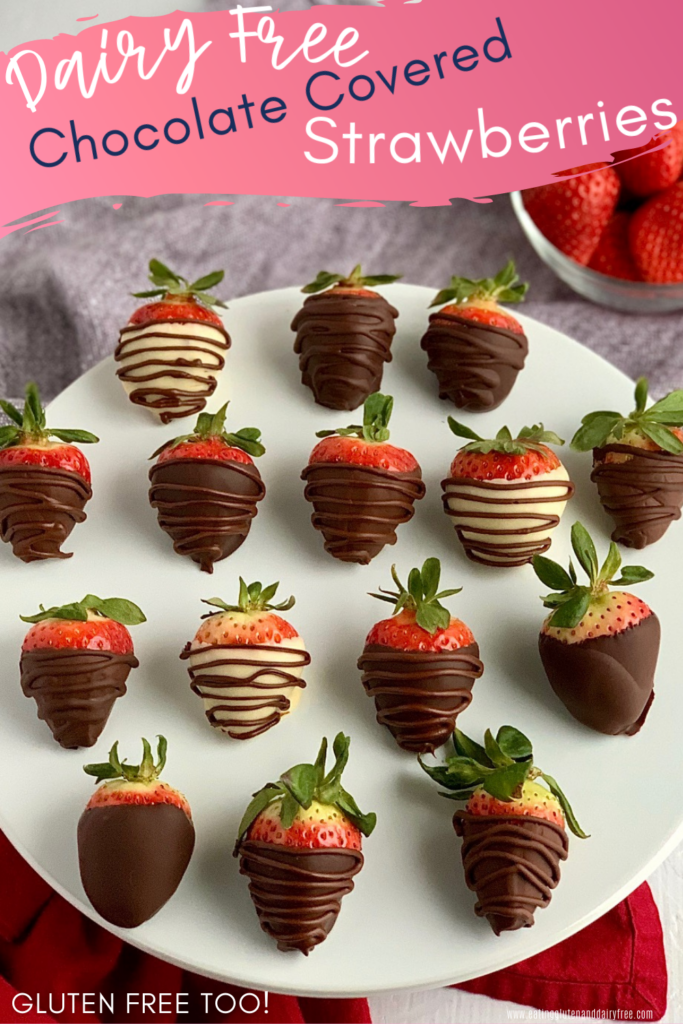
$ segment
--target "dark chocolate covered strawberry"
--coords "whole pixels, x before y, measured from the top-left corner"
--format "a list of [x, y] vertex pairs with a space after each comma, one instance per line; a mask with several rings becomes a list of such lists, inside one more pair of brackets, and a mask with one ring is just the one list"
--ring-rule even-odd
[[461, 588], [439, 591], [441, 567], [438, 558], [428, 558], [422, 568], [411, 569], [407, 588], [402, 585], [393, 566], [392, 576], [397, 589], [370, 595], [394, 605], [394, 616], [376, 623], [368, 634], [363, 653], [358, 663], [366, 693], [374, 698], [378, 723], [387, 726], [402, 750], [431, 753], [451, 736], [457, 716], [471, 703], [473, 682], [482, 675], [484, 667], [479, 657], [479, 647], [467, 625], [451, 615], [441, 603], [442, 599], [459, 593]]
[[443, 307], [430, 316], [428, 329], [422, 339], [421, 346], [427, 352], [429, 369], [437, 376], [440, 398], [450, 400], [459, 408], [474, 412], [490, 411], [500, 405], [509, 394], [528, 354], [528, 342], [521, 324], [499, 304], [523, 301], [528, 284], [518, 282], [514, 261], [510, 261], [494, 278], [475, 280], [454, 276], [449, 286], [439, 292], [430, 306]]
[[642, 376], [635, 386], [635, 409], [627, 417], [613, 411], [597, 411], [585, 416], [571, 443], [573, 449], [581, 452], [593, 450], [592, 480], [596, 483], [602, 507], [614, 521], [613, 540], [626, 546], [640, 549], [660, 539], [673, 521], [680, 518], [683, 501], [683, 428], [683, 389], [677, 389], [647, 408], [648, 381]]
[[107, 921], [119, 927], [134, 928], [153, 917], [174, 894], [183, 877], [194, 849], [195, 833], [189, 804], [182, 794], [159, 778], [166, 762], [167, 740], [159, 735], [156, 765], [148, 741], [143, 738], [143, 759], [139, 766], [130, 765], [119, 759], [117, 742], [112, 748], [107, 763], [84, 765], [84, 771], [100, 783], [79, 820], [77, 833], [80, 873], [85, 892], [96, 911]]
[[297, 333], [294, 350], [298, 355], [303, 384], [310, 387], [318, 404], [337, 410], [354, 410], [381, 387], [384, 363], [391, 361], [391, 347], [398, 311], [374, 290], [373, 286], [389, 284], [400, 278], [393, 275], [365, 276], [358, 264], [348, 276], [321, 270], [315, 280], [301, 289], [308, 297], [290, 326]]
[[564, 445], [563, 440], [540, 424], [522, 428], [515, 438], [507, 427], [500, 428], [495, 438], [484, 439], [449, 416], [448, 421], [451, 431], [457, 436], [471, 440], [459, 450], [451, 465], [449, 477], [442, 481], [444, 510], [451, 519], [468, 558], [485, 565], [500, 567], [521, 566], [550, 547], [552, 532], [559, 523], [567, 502], [574, 492], [574, 487], [562, 462], [547, 445]]
[[243, 428], [235, 433], [227, 433], [225, 429], [227, 402], [216, 414], [200, 413], [193, 433], [176, 438], [159, 448], [152, 457], [158, 459], [148, 474], [151, 482], [149, 497], [152, 507], [157, 508], [159, 525], [172, 538], [175, 552], [191, 557], [204, 572], [212, 573], [214, 563], [233, 553], [245, 540], [257, 511], [257, 503], [265, 497], [265, 486], [253, 459], [266, 451], [260, 441], [261, 433], [257, 428]]
[[376, 825], [376, 814], [362, 814], [353, 798], [342, 786], [341, 779], [349, 754], [350, 738], [339, 732], [334, 741], [335, 764], [326, 772], [327, 739], [323, 739], [315, 764], [298, 764], [284, 773], [276, 783], [269, 783], [255, 794], [241, 821], [235, 852], [240, 858], [240, 872], [249, 877], [249, 889], [263, 930], [276, 940], [281, 951], [298, 950], [306, 955], [327, 937], [336, 922], [343, 897], [354, 889], [354, 877], [363, 867], [362, 836], [369, 836]]
[[11, 543], [14, 554], [25, 562], [55, 558], [69, 558], [72, 554], [62, 552], [61, 547], [76, 524], [86, 520], [84, 506], [92, 495], [90, 466], [83, 452], [71, 442], [94, 443], [99, 439], [86, 430], [48, 428], [36, 383], [26, 385], [23, 412], [7, 401], [0, 399], [0, 408], [12, 422], [0, 428], [0, 540]]
[[41, 605], [38, 614], [20, 617], [33, 625], [23, 641], [20, 665], [22, 690], [26, 696], [36, 699], [39, 719], [45, 721], [57, 742], [64, 748], [90, 747], [96, 742], [107, 722], [115, 700], [126, 693], [126, 682], [130, 669], [138, 666], [131, 635], [126, 627], [147, 621], [141, 609], [132, 602], [119, 598], [101, 598], [88, 594], [82, 601], [47, 609]]
[[477, 896], [475, 915], [486, 918], [495, 934], [533, 926], [535, 911], [547, 907], [560, 878], [560, 865], [568, 856], [567, 824], [576, 837], [588, 838], [580, 827], [564, 794], [554, 779], [534, 766], [532, 745], [525, 735], [512, 726], [502, 726], [494, 739], [490, 730], [486, 730], [483, 747], [456, 728], [453, 738], [455, 753], [441, 765], [420, 764], [430, 777], [448, 791], [441, 794], [450, 799], [467, 801], [464, 810], [456, 811], [453, 822], [456, 833], [463, 839], [462, 855], [466, 884]]
[[572, 529], [572, 546], [577, 559], [589, 578], [589, 585], [579, 585], [571, 561], [568, 573], [556, 563], [542, 556], [534, 558], [533, 566], [540, 580], [554, 591], [543, 599], [544, 606], [554, 610], [543, 624], [539, 641], [541, 658], [551, 686], [573, 716], [584, 725], [603, 733], [633, 735], [642, 727], [654, 698], [654, 678], [660, 643], [660, 622], [648, 605], [629, 592], [609, 588], [634, 585], [651, 578], [653, 574], [641, 566], [621, 566], [621, 557], [615, 543], [611, 542], [607, 558], [600, 569], [594, 543], [581, 523], [575, 523]]
[[339, 560], [368, 564], [386, 545], [396, 543], [396, 528], [411, 519], [414, 513], [414, 502], [425, 495], [419, 464], [411, 453], [388, 443], [390, 436], [388, 426], [393, 406], [393, 398], [376, 393], [365, 401], [362, 425], [318, 432], [316, 436], [322, 439], [312, 451], [308, 465], [301, 474], [306, 484], [304, 495], [314, 506], [312, 524], [323, 534], [325, 550]]
[[149, 278], [155, 288], [133, 294], [137, 298], [153, 298], [157, 300], [140, 307], [121, 331], [114, 357], [120, 365], [117, 374], [132, 403], [147, 409], [164, 423], [200, 412], [216, 389], [218, 375], [225, 365], [224, 355], [230, 345], [230, 338], [221, 320], [212, 307], [225, 307], [225, 303], [207, 292], [223, 280], [224, 270], [214, 271], [191, 283], [153, 258], [149, 264]]

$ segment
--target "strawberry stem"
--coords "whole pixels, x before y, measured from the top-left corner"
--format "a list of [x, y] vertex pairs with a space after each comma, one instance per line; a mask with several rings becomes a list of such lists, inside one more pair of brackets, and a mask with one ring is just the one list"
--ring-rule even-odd
[[381, 285], [389, 284], [401, 279], [401, 275], [377, 275], [371, 276], [363, 275], [361, 265], [357, 264], [348, 276], [333, 272], [320, 271], [314, 281], [304, 286], [301, 290], [303, 294], [311, 294], [326, 290], [333, 287], [359, 289]]
[[453, 276], [450, 285], [438, 292], [429, 308], [449, 303], [494, 303], [503, 302], [514, 303], [523, 301], [529, 286], [525, 283], [519, 282], [514, 262], [512, 258], [495, 277], [476, 280], [463, 277]]
[[380, 443], [388, 441], [390, 437], [388, 426], [393, 408], [393, 397], [383, 395], [378, 392], [371, 395], [366, 399], [363, 409], [363, 424], [330, 430], [316, 431], [316, 437], [323, 438], [336, 435], [341, 436], [358, 436], [366, 441]]
[[438, 592], [441, 570], [440, 560], [434, 557], [426, 560], [421, 568], [412, 568], [409, 574], [407, 589], [401, 582], [397, 574], [395, 565], [390, 569], [397, 591], [391, 591], [379, 588], [380, 593], [370, 593], [369, 596], [394, 604], [394, 615], [403, 610], [415, 611], [416, 623], [432, 635], [440, 629], [448, 628], [451, 617], [447, 609], [440, 604], [441, 599], [460, 593], [462, 588], [444, 590]]
[[582, 452], [601, 447], [607, 443], [618, 443], [628, 435], [634, 433], [640, 438], [650, 440], [661, 449], [673, 454], [683, 454], [683, 443], [673, 428], [683, 426], [683, 389], [674, 390], [647, 409], [648, 387], [647, 377], [640, 377], [635, 386], [635, 409], [626, 417], [618, 412], [602, 410], [590, 413], [583, 417], [582, 424], [571, 441], [572, 449]]
[[461, 451], [487, 454], [493, 451], [510, 455], [524, 455], [531, 450], [535, 451], [547, 458], [547, 452], [543, 445], [551, 444], [560, 446], [566, 443], [555, 432], [545, 430], [543, 423], [536, 424], [531, 427], [522, 427], [517, 436], [513, 437], [507, 425], [501, 428], [494, 439], [485, 439], [481, 437], [468, 427], [449, 416], [448, 421], [449, 428], [456, 436], [470, 439], [470, 443], [463, 446]]
[[137, 298], [155, 298], [170, 299], [174, 301], [197, 300], [202, 304], [208, 307], [217, 306], [224, 308], [228, 308], [226, 304], [208, 291], [224, 280], [224, 270], [213, 271], [191, 283], [185, 278], [177, 274], [158, 260], [153, 258], [149, 263], [149, 279], [156, 287], [151, 290], [147, 290], [131, 294]]
[[43, 605], [39, 605], [40, 611], [32, 616], [20, 616], [21, 621], [35, 623], [54, 618], [73, 621], [87, 621], [90, 613], [110, 619], [126, 626], [139, 624], [146, 621], [145, 615], [137, 605], [127, 599], [117, 598], [102, 599], [94, 595], [86, 595], [82, 601], [45, 609]]
[[165, 443], [151, 455], [150, 459], [156, 458], [164, 451], [182, 444], [206, 441], [212, 438], [219, 438], [231, 447], [238, 448], [253, 457], [260, 457], [266, 452], [265, 446], [260, 442], [261, 432], [258, 428], [251, 427], [243, 428], [233, 434], [225, 431], [225, 421], [229, 402], [226, 402], [216, 413], [212, 414], [205, 412], [200, 413], [193, 433], [177, 437]]
[[142, 737], [143, 757], [140, 765], [128, 765], [125, 760], [121, 761], [118, 754], [118, 740], [111, 748], [108, 761], [103, 763], [86, 764], [83, 769], [86, 774], [95, 777], [96, 784], [103, 781], [109, 781], [120, 778], [130, 782], [150, 784], [156, 782], [165, 766], [167, 758], [167, 739], [159, 734], [157, 746], [157, 763], [155, 764], [150, 743], [146, 738]]
[[67, 443], [96, 443], [100, 439], [88, 431], [72, 429], [54, 429], [46, 427], [46, 414], [41, 402], [38, 388], [35, 382], [29, 382], [25, 388], [25, 400], [22, 412], [8, 401], [0, 399], [0, 408], [13, 423], [0, 427], [0, 450], [18, 446], [45, 444], [51, 436]]
[[[292, 595], [285, 601], [279, 604], [271, 603], [279, 586], [279, 582], [264, 587], [259, 581], [248, 585], [241, 576], [239, 582], [239, 596], [237, 605], [229, 605], [219, 598], [202, 599], [207, 605], [218, 608], [222, 611], [247, 613], [267, 610], [280, 611], [289, 610], [295, 603], [295, 599]], [[213, 612], [206, 616], [217, 614], [219, 612]]]

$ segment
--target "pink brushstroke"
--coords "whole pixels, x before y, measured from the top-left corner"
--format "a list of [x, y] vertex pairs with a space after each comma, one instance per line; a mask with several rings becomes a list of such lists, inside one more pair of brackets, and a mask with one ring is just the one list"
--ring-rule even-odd
[[111, 205], [113, 205], [113, 209], [117, 210], [121, 208], [122, 207], [122, 203], [115, 203]]
[[387, 204], [377, 201], [357, 201], [355, 202], [351, 202], [334, 204], [339, 207], [372, 208], [379, 207], [385, 207]]
[[225, 206], [234, 205], [234, 201], [229, 201], [216, 200], [210, 201], [205, 203], [204, 206]]
[[100, 14], [96, 14], [91, 16], [86, 16], [80, 17], [75, 20], [78, 22], [84, 22], [93, 20], [100, 16], [98, 15]]
[[64, 220], [54, 221], [48, 223], [40, 224], [23, 233], [26, 234], [30, 233], [33, 231], [39, 230], [43, 228], [53, 226], [57, 224], [61, 224], [65, 222]]

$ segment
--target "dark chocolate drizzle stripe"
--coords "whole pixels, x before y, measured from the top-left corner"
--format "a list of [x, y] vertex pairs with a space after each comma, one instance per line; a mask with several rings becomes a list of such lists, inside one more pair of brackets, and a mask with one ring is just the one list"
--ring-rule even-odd
[[[175, 553], [193, 558], [205, 571], [212, 572], [213, 563], [232, 553], [247, 536], [253, 519], [257, 514], [256, 504], [265, 497], [266, 490], [257, 467], [249, 463], [200, 459], [168, 459], [150, 469], [149, 475], [151, 486], [149, 494], [150, 504], [157, 509], [159, 526], [172, 538]], [[213, 478], [221, 477], [222, 489], [182, 482], [182, 475], [195, 472], [202, 465]], [[237, 480], [243, 485], [241, 493], [236, 485]]]
[[107, 721], [115, 700], [126, 693], [126, 682], [130, 669], [138, 666], [138, 660], [133, 654], [121, 655], [98, 650], [41, 649], [22, 653], [20, 665], [22, 690], [26, 696], [35, 698], [38, 709], [38, 718], [48, 724], [56, 741], [63, 747], [70, 748], [92, 745], [100, 735]]
[[402, 749], [414, 752], [432, 752], [447, 740], [453, 732], [457, 716], [468, 707], [472, 699], [472, 684], [482, 675], [484, 667], [479, 657], [478, 645], [474, 643], [459, 650], [434, 652], [426, 651], [402, 651], [376, 645], [367, 645], [358, 663], [366, 693], [375, 700], [378, 724], [388, 727]]
[[45, 467], [24, 465], [0, 467], [0, 539], [11, 544], [15, 555], [26, 562], [51, 558], [70, 558], [72, 553], [64, 553], [60, 549], [75, 525], [86, 520], [84, 506], [92, 496], [90, 484], [76, 472]]
[[383, 298], [347, 295], [341, 296], [326, 292], [308, 297], [290, 325], [297, 333], [294, 350], [298, 355], [303, 384], [311, 388], [318, 403], [330, 408], [352, 410], [359, 406], [368, 396], [380, 388], [384, 363], [391, 360], [391, 342], [396, 329], [394, 321], [399, 312]]
[[354, 889], [353, 878], [363, 867], [363, 854], [358, 850], [339, 848], [325, 848], [313, 850], [292, 848], [246, 839], [239, 844], [240, 873], [249, 877], [249, 889], [263, 930], [276, 939], [279, 950], [298, 950], [307, 955], [316, 945], [325, 940], [337, 919], [343, 897]]
[[[612, 539], [627, 546], [640, 549], [661, 538], [672, 522], [680, 518], [683, 501], [683, 456], [661, 451], [648, 451], [621, 444], [610, 444], [594, 450], [594, 464], [591, 478], [597, 485], [602, 506], [615, 523]], [[629, 455], [628, 461], [608, 463], [604, 461], [608, 453]]]
[[535, 909], [547, 906], [560, 879], [560, 863], [568, 856], [568, 836], [563, 828], [545, 819], [509, 815], [491, 816], [476, 816], [464, 811], [456, 811], [453, 822], [456, 833], [463, 838], [462, 854], [466, 884], [477, 896], [475, 914], [488, 918], [495, 932], [533, 926]]
[[[121, 381], [135, 385], [129, 396], [130, 402], [158, 412], [163, 423], [201, 411], [217, 386], [216, 374], [226, 365], [222, 352], [230, 347], [230, 337], [222, 326], [200, 321], [179, 318], [165, 321], [149, 321], [124, 327], [121, 331], [119, 343], [115, 351], [115, 360], [125, 364], [116, 372]], [[206, 327], [223, 336], [224, 341], [187, 332], [176, 334], [163, 331], [163, 325], [172, 323]], [[200, 383], [202, 388], [191, 391], [184, 387], [141, 386], [167, 377]], [[151, 345], [137, 348], [129, 357], [125, 350], [141, 337], [145, 339], [166, 339], [174, 343], [170, 346]], [[173, 356], [169, 354], [179, 349], [187, 354]], [[151, 326], [157, 327], [156, 331], [146, 331]], [[149, 367], [148, 373], [140, 372]]]
[[457, 407], [477, 411], [493, 410], [507, 397], [528, 354], [528, 342], [525, 335], [503, 328], [486, 325], [443, 311], [438, 311], [430, 316], [428, 329], [422, 339], [421, 346], [428, 353], [428, 366], [437, 376], [440, 397], [450, 399]]
[[[283, 687], [306, 687], [306, 682], [290, 670], [301, 669], [311, 663], [311, 657], [307, 651], [273, 645], [223, 644], [193, 648], [188, 643], [179, 657], [184, 660], [213, 651], [258, 651], [264, 657], [257, 659], [246, 659], [219, 655], [213, 660], [188, 666], [192, 691], [199, 696], [211, 700], [220, 700], [214, 691], [225, 691], [225, 701], [205, 713], [210, 725], [225, 731], [234, 739], [249, 739], [261, 734], [279, 723], [283, 715], [290, 711], [291, 701], [282, 691]], [[251, 674], [242, 678], [214, 672], [229, 666], [253, 667]], [[231, 695], [230, 691], [238, 688], [254, 690], [253, 694]], [[287, 660], [277, 661], [268, 659], [268, 653], [287, 655]], [[247, 714], [254, 711], [264, 711], [259, 718], [246, 718]], [[265, 680], [268, 675], [277, 676], [276, 682]], [[268, 691], [279, 691], [269, 696]]]
[[323, 534], [325, 550], [338, 559], [366, 564], [388, 543], [395, 544], [397, 527], [409, 521], [414, 515], [414, 502], [424, 497], [425, 489], [419, 469], [412, 473], [393, 472], [381, 469], [340, 463], [315, 463], [306, 467], [301, 475], [306, 484], [303, 496], [313, 504], [315, 512], [311, 518], [313, 526]]
[[[469, 559], [485, 565], [511, 567], [524, 565], [536, 555], [545, 552], [552, 542], [549, 537], [534, 537], [537, 533], [554, 529], [560, 521], [559, 515], [546, 512], [542, 513], [506, 511], [520, 505], [567, 502], [576, 489], [571, 481], [549, 480], [516, 481], [509, 485], [501, 485], [493, 481], [483, 481], [465, 477], [450, 477], [442, 481], [442, 498], [446, 514], [456, 519], [455, 529]], [[536, 497], [501, 497], [508, 490], [516, 492], [544, 488], [558, 489], [559, 494]], [[473, 505], [472, 512], [450, 509], [448, 501], [455, 498]], [[468, 524], [469, 518], [487, 520], [499, 525], [497, 529]], [[528, 520], [529, 526], [505, 529], [505, 520]], [[497, 540], [495, 536], [500, 534], [520, 536], [520, 540], [515, 542]], [[461, 492], [463, 487], [482, 490], [481, 497]], [[501, 511], [479, 510], [478, 504], [500, 506]]]

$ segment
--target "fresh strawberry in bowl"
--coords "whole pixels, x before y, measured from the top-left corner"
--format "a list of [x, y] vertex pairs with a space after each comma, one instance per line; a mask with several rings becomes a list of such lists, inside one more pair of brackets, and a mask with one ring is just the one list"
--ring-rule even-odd
[[394, 605], [393, 617], [375, 623], [367, 636], [364, 649], [358, 663], [366, 693], [375, 700], [377, 722], [388, 728], [402, 749], [418, 753], [430, 752], [445, 743], [452, 733], [458, 716], [471, 703], [473, 683], [483, 674], [484, 666], [479, 657], [479, 647], [469, 627], [459, 619], [452, 617], [440, 601], [461, 591], [460, 589], [439, 591], [441, 567], [438, 558], [428, 558], [421, 568], [412, 568], [405, 588], [392, 567], [392, 575], [396, 591], [381, 590], [371, 596]]
[[156, 461], [150, 472], [149, 503], [157, 510], [159, 525], [172, 539], [175, 552], [189, 557], [205, 572], [212, 573], [214, 563], [231, 555], [246, 539], [258, 510], [256, 505], [265, 497], [266, 489], [254, 460], [264, 454], [260, 430], [249, 427], [230, 433], [226, 431], [225, 424], [228, 402], [214, 414], [204, 412], [200, 414], [193, 432], [167, 442], [152, 455]]
[[388, 426], [393, 408], [393, 397], [375, 393], [364, 403], [363, 424], [316, 433], [322, 440], [315, 446], [301, 475], [306, 484], [304, 495], [313, 505], [314, 513], [311, 519], [313, 526], [323, 534], [325, 550], [338, 560], [367, 564], [388, 544], [395, 544], [397, 527], [413, 518], [415, 501], [424, 497], [425, 489], [419, 464], [410, 451], [389, 444], [390, 434]]
[[261, 735], [276, 725], [295, 708], [306, 684], [301, 675], [312, 659], [297, 631], [280, 613], [294, 607], [294, 596], [277, 604], [273, 602], [279, 583], [264, 586], [259, 582], [248, 584], [240, 577], [238, 601], [232, 605], [216, 597], [204, 601], [212, 610], [204, 618], [192, 641], [187, 643], [180, 657], [187, 661], [192, 691], [202, 699], [207, 720], [211, 726], [234, 739], [245, 740]]
[[339, 732], [332, 745], [335, 761], [330, 771], [326, 770], [327, 740], [323, 739], [315, 764], [298, 764], [282, 774], [277, 782], [268, 784], [256, 793], [247, 808], [240, 824], [235, 853], [240, 859], [240, 873], [249, 877], [249, 888], [263, 931], [275, 939], [279, 950], [300, 952], [306, 955], [327, 938], [337, 919], [343, 898], [353, 890], [355, 877], [363, 866], [362, 838], [370, 835], [376, 824], [375, 813], [363, 814], [353, 798], [342, 786], [342, 775], [349, 757], [350, 738]]
[[514, 261], [510, 261], [495, 277], [478, 280], [454, 276], [448, 286], [437, 294], [431, 305], [442, 307], [430, 316], [428, 329], [421, 341], [421, 347], [427, 352], [429, 368], [437, 378], [440, 398], [450, 400], [459, 408], [474, 412], [484, 412], [498, 407], [509, 394], [528, 354], [528, 342], [520, 322], [500, 303], [518, 303], [524, 299], [529, 285], [518, 281]]
[[363, 275], [361, 266], [357, 265], [348, 276], [321, 270], [315, 280], [301, 289], [308, 297], [292, 321], [291, 328], [296, 334], [294, 350], [298, 355], [303, 384], [311, 389], [318, 404], [337, 410], [354, 410], [381, 387], [384, 365], [391, 360], [391, 347], [398, 311], [374, 290], [374, 286], [390, 284], [401, 278], [395, 275]]
[[567, 828], [578, 838], [588, 838], [581, 828], [565, 795], [555, 779], [534, 764], [532, 743], [518, 729], [505, 724], [495, 735], [486, 729], [483, 746], [456, 728], [453, 737], [454, 753], [446, 757], [445, 764], [420, 763], [425, 772], [446, 791], [441, 794], [449, 799], [467, 802], [464, 809], [456, 811], [453, 820], [455, 832], [463, 840], [461, 853], [467, 887], [476, 894], [475, 915], [487, 919], [495, 935], [533, 925], [536, 910], [546, 908], [559, 881], [561, 862], [567, 859], [569, 847]]
[[51, 428], [46, 425], [46, 416], [35, 382], [26, 385], [23, 412], [7, 401], [0, 399], [0, 408], [12, 422], [0, 428], [0, 539], [11, 544], [13, 553], [24, 562], [69, 558], [72, 554], [63, 552], [61, 548], [76, 524], [87, 519], [83, 508], [92, 496], [90, 465], [77, 444], [98, 442], [96, 435], [84, 430]]
[[155, 915], [174, 894], [185, 873], [194, 849], [195, 833], [189, 804], [184, 795], [159, 778], [166, 764], [167, 744], [165, 737], [159, 735], [156, 764], [148, 740], [142, 738], [143, 756], [140, 765], [130, 765], [118, 756], [118, 742], [112, 746], [107, 762], [84, 765], [84, 771], [99, 783], [79, 820], [77, 834], [80, 874], [86, 894], [96, 911], [109, 923], [122, 928], [135, 928]]
[[632, 216], [629, 231], [629, 239], [632, 255], [645, 281], [657, 284], [683, 284], [683, 181], [678, 181], [667, 189], [647, 200]]
[[41, 605], [38, 614], [21, 617], [22, 621], [32, 624], [23, 642], [20, 665], [22, 690], [26, 696], [36, 700], [39, 719], [46, 722], [57, 742], [66, 749], [92, 746], [103, 731], [115, 701], [126, 693], [126, 681], [131, 669], [138, 666], [132, 638], [127, 627], [147, 621], [141, 609], [131, 601], [119, 598], [100, 598], [90, 593], [82, 601], [45, 609]]
[[545, 671], [552, 688], [571, 714], [581, 723], [601, 733], [634, 735], [643, 725], [654, 698], [654, 678], [660, 643], [660, 622], [648, 605], [628, 591], [610, 588], [635, 585], [652, 578], [652, 572], [640, 566], [621, 566], [621, 557], [615, 543], [611, 542], [606, 559], [600, 568], [594, 543], [583, 525], [577, 522], [572, 528], [572, 548], [579, 564], [588, 577], [588, 585], [578, 583], [572, 562], [568, 572], [556, 563], [542, 556], [534, 558], [533, 567], [540, 580], [554, 592], [543, 597], [544, 606], [552, 610], [543, 624], [539, 640], [539, 649]]
[[683, 170], [683, 121], [680, 121], [669, 130], [656, 135], [644, 145], [633, 149], [616, 152], [613, 157], [616, 163], [615, 169], [623, 186], [631, 196], [645, 198], [666, 190], [679, 179]]
[[450, 476], [442, 481], [444, 510], [451, 519], [468, 558], [485, 565], [497, 567], [513, 567], [523, 565], [550, 547], [552, 531], [557, 527], [574, 487], [563, 464], [548, 445], [563, 445], [563, 440], [540, 424], [522, 428], [515, 438], [507, 427], [500, 428], [495, 438], [485, 439], [449, 416], [449, 427], [454, 434], [469, 440], [456, 455], [450, 467]]
[[642, 376], [635, 386], [635, 408], [628, 416], [612, 411], [598, 411], [587, 414], [571, 442], [571, 447], [578, 452], [593, 451], [593, 467], [591, 478], [596, 484], [603, 509], [614, 521], [613, 540], [628, 547], [641, 549], [661, 538], [672, 523], [680, 518], [683, 502], [683, 389], [675, 390], [647, 408], [649, 382]]
[[131, 402], [150, 411], [164, 423], [201, 412], [217, 386], [218, 375], [225, 365], [225, 354], [232, 341], [213, 307], [228, 307], [208, 291], [224, 280], [224, 271], [214, 271], [191, 283], [154, 258], [149, 262], [149, 278], [154, 288], [133, 294], [135, 298], [156, 299], [136, 310], [120, 333], [114, 359], [121, 365], [116, 372]]

